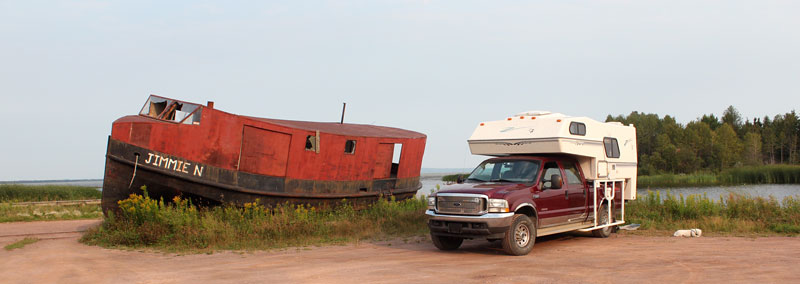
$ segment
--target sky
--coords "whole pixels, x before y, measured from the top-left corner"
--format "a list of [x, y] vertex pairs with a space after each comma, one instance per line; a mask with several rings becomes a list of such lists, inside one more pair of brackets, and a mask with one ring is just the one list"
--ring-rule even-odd
[[683, 124], [709, 113], [719, 115], [731, 104], [746, 118], [772, 116], [800, 108], [800, 1], [567, 1], [379, 1], [0, 1], [0, 180], [89, 179], [102, 178], [107, 140], [114, 119], [138, 113], [150, 93], [197, 103], [215, 101], [215, 108], [236, 114], [294, 120], [339, 121], [343, 101], [347, 103], [346, 122], [392, 126], [425, 133], [428, 137], [423, 168], [471, 168], [486, 157], [470, 155], [466, 141], [477, 124], [529, 110], [547, 110], [604, 121], [606, 115], [628, 114], [633, 111], [672, 115]]

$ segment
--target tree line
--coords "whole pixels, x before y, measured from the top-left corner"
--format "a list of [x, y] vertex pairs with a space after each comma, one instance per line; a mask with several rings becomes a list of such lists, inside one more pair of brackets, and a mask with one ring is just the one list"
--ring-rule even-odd
[[716, 172], [728, 168], [769, 164], [796, 164], [800, 163], [798, 139], [800, 128], [800, 120], [794, 109], [790, 112], [769, 117], [746, 119], [732, 106], [728, 106], [720, 118], [711, 113], [684, 125], [676, 122], [674, 117], [667, 115], [662, 118], [657, 114], [640, 113], [635, 111], [628, 115], [607, 116], [606, 122], [615, 121], [635, 125], [637, 131], [639, 166], [639, 175], [647, 175], [675, 173]]

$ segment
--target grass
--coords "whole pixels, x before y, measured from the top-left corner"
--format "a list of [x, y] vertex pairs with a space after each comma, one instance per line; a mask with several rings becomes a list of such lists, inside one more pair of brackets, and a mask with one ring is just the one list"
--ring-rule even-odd
[[800, 183], [800, 166], [796, 165], [765, 165], [767, 166], [747, 167], [733, 168], [722, 171], [719, 176], [719, 180], [723, 183], [728, 184], [796, 184]]
[[718, 176], [714, 174], [709, 174], [701, 173], [699, 174], [691, 174], [687, 175], [683, 174], [678, 175], [674, 174], [668, 174], [645, 176], [638, 176], [637, 181], [637, 186], [640, 188], [667, 187], [692, 187], [715, 186], [720, 185]]
[[463, 176], [465, 178], [469, 176], [471, 174], [469, 173], [464, 173], [462, 174], [458, 174], [446, 175], [442, 177], [442, 181], [449, 182], [456, 182], [459, 176]]
[[150, 248], [164, 251], [197, 252], [209, 252], [217, 250], [243, 250], [266, 249], [329, 244], [336, 244], [373, 239], [419, 236], [427, 233], [425, 210], [426, 202], [421, 199], [411, 199], [403, 201], [380, 200], [364, 210], [355, 210], [348, 202], [343, 202], [333, 209], [325, 210], [299, 205], [284, 204], [271, 209], [253, 202], [242, 207], [224, 206], [199, 209], [186, 200], [177, 198], [169, 202], [152, 199], [145, 195], [131, 195], [128, 199], [120, 201], [120, 211], [117, 215], [109, 214], [102, 226], [91, 229], [82, 237], [81, 242], [105, 247]]
[[44, 201], [69, 200], [101, 199], [101, 192], [95, 188], [91, 187], [77, 186], [51, 185], [30, 185], [8, 184], [0, 184], [0, 202], [21, 202]]
[[800, 184], [800, 166], [794, 165], [766, 165], [762, 166], [756, 166], [733, 168], [724, 170], [717, 174], [702, 173], [690, 174], [668, 174], [645, 176], [639, 176], [637, 184], [640, 188], [663, 187], [695, 187], [750, 184]]
[[23, 248], [24, 246], [38, 242], [40, 240], [37, 238], [27, 238], [27, 237], [23, 239], [14, 243], [8, 245], [3, 248], [6, 248], [4, 249], [9, 251], [15, 249]]
[[6, 202], [0, 204], [0, 223], [7, 222], [32, 221], [64, 220], [85, 219], [94, 219], [101, 218], [103, 215], [99, 205], [57, 205], [35, 206], [31, 205], [19, 206]]
[[780, 201], [773, 198], [752, 197], [732, 194], [719, 200], [713, 200], [704, 195], [676, 196], [668, 194], [663, 200], [659, 192], [649, 192], [648, 194], [626, 204], [626, 222], [641, 224], [640, 230], [651, 230], [670, 231], [680, 229], [699, 228], [703, 230], [704, 234], [719, 235], [743, 234], [747, 235], [756, 234], [796, 236], [800, 234], [800, 198], [787, 197]]

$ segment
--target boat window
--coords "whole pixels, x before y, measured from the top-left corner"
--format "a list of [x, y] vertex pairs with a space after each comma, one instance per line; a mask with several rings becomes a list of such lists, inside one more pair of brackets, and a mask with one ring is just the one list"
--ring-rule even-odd
[[604, 143], [606, 156], [609, 158], [619, 158], [620, 156], [620, 152], [617, 139], [615, 138], [611, 138], [607, 137], [605, 138], [604, 139]]
[[188, 124], [192, 124], [196, 125], [200, 123], [202, 109], [199, 105], [172, 100], [151, 95], [140, 112], [140, 115], [146, 116], [166, 121]]
[[305, 145], [305, 149], [309, 151], [315, 151], [316, 153], [316, 136], [312, 135], [308, 135], [306, 141]]
[[354, 140], [347, 140], [345, 144], [345, 148], [344, 152], [348, 154], [354, 154], [355, 152], [356, 141]]
[[512, 160], [510, 161], [488, 161], [481, 164], [472, 172], [468, 178], [468, 181], [489, 182], [487, 181], [504, 182], [532, 183], [538, 172], [540, 163], [539, 161], [521, 160]]
[[570, 129], [570, 134], [577, 135], [585, 136], [586, 134], [586, 127], [584, 123], [576, 122], [572, 122], [571, 121], [569, 131]]

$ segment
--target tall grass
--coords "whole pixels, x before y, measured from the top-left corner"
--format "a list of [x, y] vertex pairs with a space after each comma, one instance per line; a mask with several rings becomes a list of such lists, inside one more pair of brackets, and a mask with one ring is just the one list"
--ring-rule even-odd
[[701, 228], [704, 232], [721, 233], [758, 233], [796, 235], [800, 234], [800, 198], [786, 197], [781, 201], [771, 198], [752, 197], [732, 194], [727, 197], [716, 200], [709, 199], [706, 195], [675, 196], [669, 193], [663, 199], [659, 192], [648, 192], [648, 194], [626, 204], [626, 222], [631, 223], [637, 223], [642, 224], [642, 229], [671, 230], [694, 228]]
[[330, 243], [338, 243], [377, 238], [421, 235], [427, 233], [425, 210], [426, 202], [421, 199], [411, 199], [403, 201], [380, 200], [364, 210], [355, 210], [348, 202], [343, 202], [333, 209], [325, 210], [299, 205], [284, 204], [270, 209], [255, 203], [246, 203], [244, 207], [224, 206], [199, 209], [186, 200], [177, 197], [170, 202], [150, 198], [146, 193], [142, 195], [132, 194], [128, 199], [119, 201], [120, 211], [118, 215], [110, 214], [102, 226], [88, 231], [82, 238], [83, 243], [103, 246], [148, 247], [169, 251], [224, 250], [240, 250], [312, 245]]
[[442, 181], [449, 182], [456, 182], [459, 176], [461, 176], [464, 178], [468, 177], [471, 174], [469, 173], [464, 173], [462, 174], [456, 174], [446, 175], [442, 177]]
[[733, 168], [722, 171], [719, 178], [722, 183], [729, 184], [796, 184], [800, 183], [800, 166], [794, 165], [766, 165], [768, 166], [747, 167]]
[[756, 166], [733, 168], [724, 170], [717, 174], [702, 173], [690, 174], [668, 174], [645, 176], [639, 176], [637, 184], [640, 188], [663, 187], [694, 187], [749, 184], [800, 184], [800, 166], [796, 165], [767, 165], [763, 166]]
[[641, 188], [662, 187], [679, 187], [702, 186], [713, 186], [720, 185], [716, 174], [689, 174], [691, 175], [662, 174], [663, 175], [641, 176], [637, 177], [637, 186]]
[[101, 192], [92, 187], [56, 185], [30, 185], [8, 184], [0, 184], [0, 202], [19, 202], [42, 201], [70, 200], [101, 199]]
[[101, 218], [103, 215], [99, 205], [54, 205], [36, 206], [32, 205], [20, 206], [5, 202], [0, 204], [0, 223], [7, 222], [34, 221], [68, 220], [83, 219], [92, 219]]

